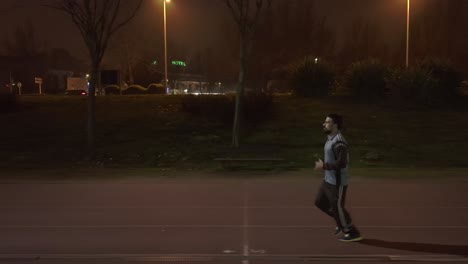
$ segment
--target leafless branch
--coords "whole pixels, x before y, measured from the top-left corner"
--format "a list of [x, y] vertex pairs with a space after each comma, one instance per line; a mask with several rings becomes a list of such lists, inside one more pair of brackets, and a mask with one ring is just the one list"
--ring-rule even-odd
[[[231, 0], [225, 0], [226, 3], [235, 21], [238, 25], [239, 26], [241, 26], [241, 18], [240, 20], [241, 14], [238, 8], [234, 8], [231, 2]], [[236, 12], [239, 11], [239, 13]], [[236, 2], [238, 2], [237, 0]]]

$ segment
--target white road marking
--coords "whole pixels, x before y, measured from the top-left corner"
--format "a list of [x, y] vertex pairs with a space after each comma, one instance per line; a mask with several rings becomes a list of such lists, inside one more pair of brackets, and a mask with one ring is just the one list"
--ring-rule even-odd
[[248, 206], [249, 202], [248, 187], [248, 183], [246, 180], [244, 183], [244, 192], [243, 221], [243, 255], [244, 259], [242, 260], [242, 264], [249, 264], [248, 255], [249, 257], [249, 249], [248, 230], [249, 226], [248, 217]]

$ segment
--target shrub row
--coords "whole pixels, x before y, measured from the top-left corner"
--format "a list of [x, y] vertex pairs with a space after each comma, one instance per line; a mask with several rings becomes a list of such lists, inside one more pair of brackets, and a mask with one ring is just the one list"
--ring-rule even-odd
[[105, 93], [106, 95], [113, 94], [120, 94], [120, 93], [124, 95], [147, 94], [165, 94], [166, 92], [165, 88], [163, 86], [156, 84], [150, 84], [147, 89], [145, 87], [138, 85], [131, 85], [125, 89], [120, 90], [121, 88], [117, 85], [111, 85], [104, 87]]
[[[370, 59], [353, 63], [344, 73], [342, 82], [343, 86], [355, 100], [369, 102], [381, 100], [391, 96], [399, 101], [429, 105], [441, 105], [451, 103], [459, 94], [459, 89], [462, 80], [461, 75], [449, 62], [435, 59], [426, 59], [409, 68], [392, 68], [374, 59]], [[308, 57], [298, 63], [294, 63], [289, 66], [289, 79], [292, 85], [293, 94], [303, 97], [317, 97], [330, 95], [336, 79], [330, 64], [316, 61], [312, 58]]]

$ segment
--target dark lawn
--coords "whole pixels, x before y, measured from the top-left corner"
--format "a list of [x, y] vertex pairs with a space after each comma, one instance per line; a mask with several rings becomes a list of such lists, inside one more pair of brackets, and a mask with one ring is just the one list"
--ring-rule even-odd
[[[109, 96], [97, 98], [97, 132], [98, 162], [93, 166], [118, 168], [139, 167], [186, 169], [197, 169], [216, 168], [220, 166], [212, 158], [223, 157], [279, 157], [287, 159], [283, 166], [291, 168], [303, 168], [312, 166], [314, 160], [323, 155], [323, 143], [325, 138], [321, 130], [321, 125], [326, 115], [331, 112], [342, 113], [345, 118], [344, 134], [350, 143], [352, 166], [356, 168], [379, 167], [467, 167], [468, 147], [468, 125], [465, 111], [441, 109], [403, 109], [382, 104], [369, 105], [352, 103], [342, 98], [314, 99], [300, 99], [284, 96], [275, 96], [275, 113], [270, 121], [244, 129], [243, 144], [241, 150], [233, 150], [229, 147], [231, 140], [231, 127], [217, 123], [209, 122], [182, 112], [180, 96]], [[86, 97], [42, 96], [25, 96], [21, 98], [22, 107], [20, 111], [0, 114], [0, 139], [0, 165], [5, 168], [72, 168], [85, 166]]]

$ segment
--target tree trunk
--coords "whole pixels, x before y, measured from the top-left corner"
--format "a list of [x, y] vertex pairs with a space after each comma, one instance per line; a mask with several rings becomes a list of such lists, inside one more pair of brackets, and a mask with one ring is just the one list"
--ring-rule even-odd
[[132, 64], [129, 62], [128, 66], [129, 82], [132, 86], [134, 83], [134, 77]]
[[133, 85], [134, 84], [133, 67], [132, 68], [133, 60], [133, 56], [131, 60], [130, 55], [130, 50], [128, 42], [126, 42], [125, 45], [126, 61], [129, 81], [129, 85]]
[[242, 32], [240, 36], [240, 69], [238, 78], [238, 82], [236, 94], [235, 111], [233, 129], [232, 146], [237, 148], [240, 144], [240, 126], [242, 114], [242, 102], [244, 90], [245, 77], [246, 65], [246, 49], [248, 40], [245, 33]]
[[96, 100], [95, 93], [99, 84], [100, 77], [99, 75], [100, 69], [99, 71], [100, 66], [98, 62], [93, 62], [92, 65], [91, 77], [89, 89], [88, 94], [88, 105], [87, 109], [88, 113], [87, 124], [87, 148], [88, 160], [93, 161], [95, 158], [95, 147], [96, 113]]

